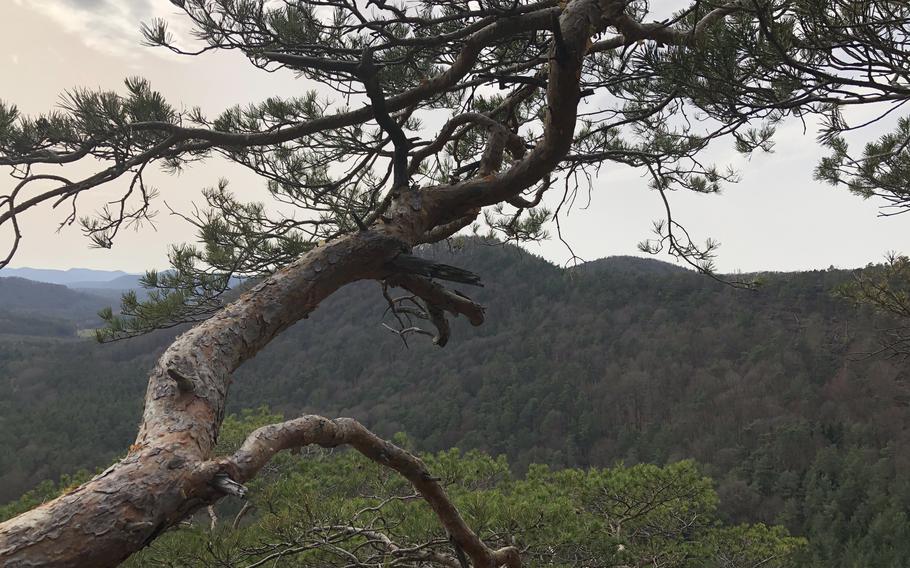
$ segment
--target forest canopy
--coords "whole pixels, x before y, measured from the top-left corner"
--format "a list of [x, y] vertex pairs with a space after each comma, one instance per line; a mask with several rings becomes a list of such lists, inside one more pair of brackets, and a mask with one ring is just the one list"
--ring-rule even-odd
[[[660, 467], [648, 464], [625, 467], [552, 470], [547, 466], [533, 466], [524, 477], [515, 477], [503, 455], [497, 458], [475, 451], [464, 453], [454, 450], [422, 457], [432, 470], [440, 473], [453, 498], [478, 527], [486, 541], [520, 545], [527, 566], [578, 567], [659, 566], [665, 568], [751, 568], [757, 564], [777, 568], [796, 567], [806, 541], [791, 536], [780, 526], [722, 524], [716, 516], [717, 497], [710, 479], [702, 475], [691, 460]], [[252, 493], [242, 507], [229, 503], [164, 536], [123, 566], [343, 566], [460, 567], [447, 536], [433, 521], [433, 513], [405, 481], [355, 453], [316, 451], [301, 455], [284, 454], [249, 487]], [[262, 408], [226, 418], [219, 449], [233, 452], [255, 428], [283, 419]], [[0, 510], [0, 519], [65, 489], [73, 480], [65, 477], [58, 488], [49, 483]], [[395, 442], [409, 447], [408, 440], [400, 434]]]
[[[620, 163], [641, 170], [665, 204], [645, 251], [665, 251], [712, 275], [715, 241], [699, 242], [673, 215], [667, 195], [675, 189], [714, 194], [737, 173], [706, 161], [704, 150], [722, 140], [744, 154], [772, 149], [776, 128], [787, 121], [818, 122], [818, 140], [829, 152], [814, 174], [866, 197], [881, 195], [899, 212], [905, 207], [910, 123], [898, 112], [910, 94], [907, 48], [910, 6], [904, 1], [735, 0], [686, 2], [673, 14], [658, 13], [644, 0], [369, 2], [350, 1], [173, 0], [195, 32], [190, 44], [176, 38], [162, 19], [143, 25], [147, 44], [191, 57], [213, 50], [237, 50], [263, 72], [285, 67], [333, 92], [327, 100], [314, 90], [289, 100], [275, 98], [227, 109], [216, 117], [168, 101], [143, 78], [129, 78], [122, 93], [77, 88], [67, 93], [60, 108], [35, 117], [22, 116], [11, 102], [0, 104], [0, 166], [10, 167], [14, 185], [0, 196], [0, 225], [12, 239], [0, 268], [12, 261], [23, 235], [19, 216], [32, 209], [61, 206], [64, 224], [78, 224], [96, 247], [110, 247], [121, 230], [149, 218], [158, 193], [144, 181], [149, 166], [174, 171], [217, 155], [263, 177], [268, 202], [243, 202], [223, 182], [203, 192], [204, 206], [183, 216], [198, 229], [199, 243], [173, 245], [170, 271], [146, 275], [147, 298], [126, 294], [119, 313], [108, 310], [98, 339], [119, 339], [185, 323], [198, 324], [172, 342], [151, 372], [140, 431], [125, 458], [72, 491], [0, 525], [0, 561], [62, 565], [115, 565], [193, 512], [228, 495], [245, 496], [251, 480], [281, 451], [310, 446], [349, 446], [367, 458], [402, 475], [430, 506], [455, 550], [477, 567], [521, 566], [522, 550], [515, 543], [482, 540], [424, 461], [352, 419], [307, 415], [259, 427], [229, 456], [217, 448], [232, 372], [340, 288], [359, 280], [380, 281], [398, 336], [427, 335], [440, 347], [451, 340], [449, 317], [463, 316], [476, 327], [485, 321], [484, 307], [453, 286], [479, 285], [483, 278], [467, 270], [414, 256], [415, 246], [442, 241], [473, 226], [518, 242], [539, 239], [604, 164]], [[119, 197], [92, 215], [79, 211], [77, 198], [119, 179]], [[848, 138], [886, 120], [892, 132], [856, 153]], [[95, 173], [79, 180], [60, 165], [89, 164]], [[239, 295], [225, 295], [237, 278], [257, 280]], [[849, 110], [860, 105], [873, 116], [856, 121]], [[545, 195], [555, 196], [553, 211], [544, 206]], [[440, 127], [426, 127], [441, 113]]]

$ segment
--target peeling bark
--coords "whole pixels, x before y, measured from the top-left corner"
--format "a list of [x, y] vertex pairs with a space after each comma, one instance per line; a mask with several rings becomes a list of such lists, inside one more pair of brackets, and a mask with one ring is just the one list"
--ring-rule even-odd
[[[625, 2], [576, 0], [561, 8], [550, 8], [524, 18], [507, 18], [471, 36], [448, 71], [419, 88], [387, 99], [388, 110], [397, 110], [466, 76], [484, 45], [495, 35], [552, 27], [556, 39], [547, 74], [547, 111], [543, 140], [504, 172], [445, 186], [400, 190], [381, 219], [365, 229], [316, 248], [250, 290], [214, 316], [178, 337], [162, 356], [150, 375], [141, 427], [130, 454], [87, 483], [50, 502], [0, 525], [0, 564], [10, 568], [38, 566], [73, 567], [113, 567], [192, 512], [217, 501], [224, 493], [215, 486], [216, 478], [242, 482], [254, 474], [278, 450], [306, 443], [349, 444], [372, 459], [396, 470], [409, 479], [431, 505], [451, 536], [478, 567], [520, 566], [517, 549], [489, 550], [472, 532], [417, 458], [377, 438], [353, 420], [329, 421], [319, 417], [305, 417], [258, 431], [236, 455], [218, 461], [211, 456], [223, 417], [232, 371], [268, 344], [276, 335], [313, 311], [324, 298], [351, 281], [387, 278], [386, 262], [418, 243], [436, 240], [473, 221], [481, 207], [512, 199], [545, 177], [569, 151], [575, 126], [581, 67], [590, 38], [622, 11]], [[482, 307], [429, 281], [401, 277], [398, 283], [440, 309], [466, 316], [476, 326], [483, 321]], [[343, 115], [351, 123], [368, 119], [373, 111], [368, 108]], [[282, 136], [303, 135], [310, 126], [282, 132]]]
[[[383, 277], [382, 265], [402, 250], [403, 241], [388, 234], [372, 231], [352, 234], [314, 250], [249, 291], [219, 313], [177, 338], [162, 356], [150, 377], [143, 420], [133, 451], [128, 456], [82, 486], [50, 502], [0, 525], [0, 564], [9, 568], [32, 566], [114, 566], [198, 508], [214, 502], [223, 495], [210, 483], [225, 466], [210, 460], [221, 422], [232, 370], [265, 346], [273, 337], [314, 310], [322, 300], [343, 285], [356, 280]], [[172, 370], [177, 368], [182, 379], [174, 379]], [[179, 386], [184, 379], [193, 389]]]

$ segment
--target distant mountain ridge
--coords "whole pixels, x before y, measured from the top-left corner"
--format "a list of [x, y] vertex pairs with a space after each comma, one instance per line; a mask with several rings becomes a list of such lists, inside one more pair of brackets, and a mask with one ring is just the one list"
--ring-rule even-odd
[[[140, 288], [139, 280], [143, 275], [119, 270], [99, 270], [75, 267], [68, 269], [50, 269], [26, 267], [14, 268], [7, 267], [0, 270], [0, 278], [9, 277], [23, 278], [31, 281], [63, 285], [75, 290], [124, 290]], [[613, 255], [582, 262], [574, 266], [569, 266], [566, 270], [573, 271], [596, 272], [605, 271], [616, 273], [661, 275], [695, 273], [688, 265], [670, 262], [647, 256], [621, 255]], [[776, 270], [753, 270], [744, 272], [735, 272], [736, 277], [796, 274], [814, 270], [798, 271]], [[484, 248], [507, 246], [500, 243], [483, 243], [484, 239], [465, 239], [480, 242]], [[522, 250], [526, 253], [555, 268], [559, 266], [531, 252]], [[425, 250], [432, 250], [431, 246], [420, 247]]]
[[627, 255], [617, 255], [588, 261], [575, 266], [573, 270], [600, 272], [601, 271], [628, 274], [638, 273], [656, 275], [681, 274], [694, 272], [686, 267], [652, 258]]
[[91, 289], [120, 290], [136, 289], [141, 288], [140, 281], [141, 275], [125, 274], [111, 280], [101, 281], [85, 280], [64, 284], [69, 288], [77, 290]]
[[[35, 281], [18, 277], [0, 277], [0, 316], [4, 317], [5, 325], [0, 323], [0, 333], [18, 333], [24, 335], [46, 335], [45, 330], [51, 330], [51, 335], [64, 335], [59, 331], [66, 328], [71, 336], [78, 327], [92, 327], [99, 323], [97, 312], [106, 304], [104, 299], [74, 290], [62, 285]], [[39, 326], [31, 324], [46, 319], [61, 320], [59, 323], [69, 326]], [[32, 333], [25, 332], [32, 329]]]
[[[120, 270], [99, 270], [83, 268], [57, 269], [48, 269], [27, 267], [15, 268], [0, 268], [0, 278], [19, 278], [35, 282], [62, 285], [72, 290], [81, 291], [107, 298], [112, 297], [109, 292], [140, 289], [141, 274], [130, 273]], [[652, 258], [627, 255], [616, 255], [583, 262], [567, 270], [574, 271], [594, 272], [605, 271], [627, 274], [634, 274], [638, 273], [656, 275], [691, 272], [688, 268]], [[560, 268], [554, 264], [532, 253], [528, 253], [554, 268]], [[490, 244], [489, 246], [503, 246], [500, 244]]]
[[[565, 270], [526, 250], [476, 239], [463, 240], [419, 249], [418, 254], [480, 274], [484, 288], [453, 286], [487, 307], [485, 325], [473, 327], [463, 318], [452, 318], [452, 341], [442, 350], [415, 336], [407, 346], [381, 326], [386, 305], [377, 282], [355, 282], [325, 300], [306, 321], [289, 328], [235, 373], [228, 413], [265, 404], [289, 417], [307, 413], [354, 417], [383, 436], [406, 431], [416, 450], [475, 449], [506, 455], [519, 470], [533, 463], [586, 466], [696, 459], [716, 481], [726, 521], [782, 523], [812, 543], [810, 568], [910, 566], [910, 540], [905, 538], [910, 492], [904, 465], [910, 462], [909, 361], [855, 356], [879, 349], [877, 330], [893, 324], [837, 298], [831, 292], [851, 277], [851, 270], [823, 270], [770, 274], [755, 292], [736, 290], [677, 265], [639, 257], [608, 258]], [[2, 315], [14, 297], [0, 291], [0, 374], [0, 504], [39, 482], [84, 467], [104, 466], [133, 441], [149, 370], [180, 328], [101, 346], [65, 333], [68, 327], [31, 315]], [[0, 283], [32, 289], [39, 310], [83, 299], [109, 306], [97, 288], [90, 296], [47, 284], [0, 278]]]
[[111, 283], [116, 280], [127, 277], [138, 278], [138, 275], [132, 274], [119, 270], [100, 270], [81, 268], [71, 268], [66, 270], [34, 268], [29, 267], [13, 268], [7, 267], [0, 270], [0, 277], [17, 277], [39, 282], [65, 285], [69, 287], [97, 287], [102, 283]]

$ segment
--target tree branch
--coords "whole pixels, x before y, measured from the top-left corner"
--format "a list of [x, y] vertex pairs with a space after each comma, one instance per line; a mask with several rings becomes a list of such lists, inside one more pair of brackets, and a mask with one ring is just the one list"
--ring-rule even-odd
[[427, 302], [457, 316], [464, 315], [473, 326], [480, 326], [484, 321], [484, 307], [464, 295], [447, 289], [443, 286], [427, 278], [413, 275], [396, 274], [386, 280], [393, 286], [403, 288]]
[[448, 534], [471, 559], [475, 567], [504, 567], [517, 568], [521, 566], [518, 550], [510, 547], [494, 551], [486, 546], [468, 526], [436, 478], [432, 476], [420, 459], [401, 448], [378, 437], [355, 420], [349, 418], [329, 419], [319, 416], [309, 415], [296, 419], [263, 427], [253, 432], [236, 453], [217, 463], [237, 481], [242, 482], [252, 478], [274, 455], [283, 450], [315, 444], [329, 448], [348, 445], [376, 463], [395, 470], [408, 480], [432, 508]]
[[387, 106], [386, 99], [380, 84], [378, 69], [373, 61], [371, 48], [367, 47], [363, 51], [362, 58], [355, 71], [363, 83], [368, 97], [372, 106], [374, 118], [379, 125], [390, 137], [394, 146], [394, 154], [392, 159], [393, 171], [393, 178], [392, 191], [394, 192], [408, 185], [407, 155], [412, 145], [407, 138], [398, 122], [390, 116]]

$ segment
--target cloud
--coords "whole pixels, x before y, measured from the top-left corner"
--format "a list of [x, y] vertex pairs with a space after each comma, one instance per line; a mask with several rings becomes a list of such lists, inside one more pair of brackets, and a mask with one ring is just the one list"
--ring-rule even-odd
[[[135, 56], [137, 48], [142, 41], [140, 26], [142, 22], [149, 22], [152, 18], [173, 16], [175, 12], [174, 8], [170, 3], [156, 0], [13, 0], [19, 5], [37, 11], [59, 25], [67, 32], [79, 36], [86, 46], [108, 54], [124, 57]], [[163, 56], [164, 50], [148, 50]]]

